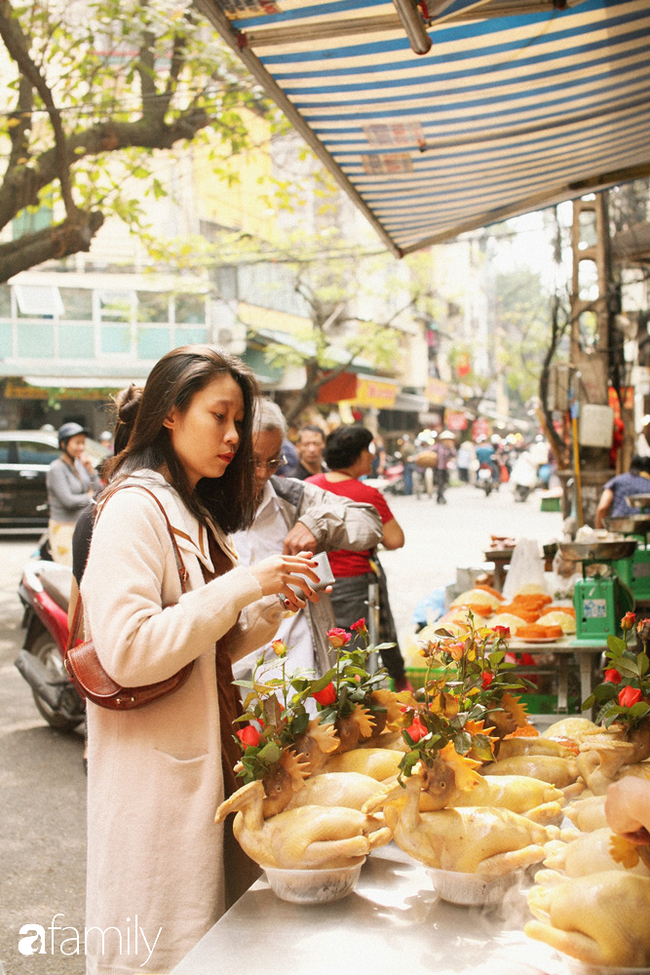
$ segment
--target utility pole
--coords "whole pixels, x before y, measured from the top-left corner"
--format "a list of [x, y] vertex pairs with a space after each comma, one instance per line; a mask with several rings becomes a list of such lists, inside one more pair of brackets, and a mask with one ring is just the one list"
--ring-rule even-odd
[[[572, 247], [573, 264], [571, 308], [570, 362], [572, 370], [573, 393], [579, 413], [578, 431], [586, 406], [609, 407], [610, 343], [612, 304], [610, 297], [612, 284], [609, 227], [606, 191], [573, 202]], [[584, 523], [593, 526], [596, 508], [605, 483], [615, 472], [610, 468], [609, 445], [595, 446], [592, 441], [599, 436], [588, 438], [578, 432], [574, 444], [574, 472], [573, 485], [575, 508], [582, 511]], [[602, 431], [605, 443], [607, 439], [607, 423], [605, 419]], [[581, 493], [581, 499], [576, 498], [577, 485]], [[607, 410], [602, 409], [603, 416], [608, 417]]]

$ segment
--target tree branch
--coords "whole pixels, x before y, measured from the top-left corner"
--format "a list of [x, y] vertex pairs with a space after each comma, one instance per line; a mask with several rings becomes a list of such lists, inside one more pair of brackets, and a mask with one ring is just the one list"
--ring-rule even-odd
[[0, 282], [4, 282], [19, 272], [48, 260], [61, 259], [71, 254], [89, 250], [93, 237], [103, 224], [104, 216], [97, 211], [85, 212], [75, 208], [74, 216], [59, 224], [33, 234], [25, 235], [17, 240], [0, 245]]

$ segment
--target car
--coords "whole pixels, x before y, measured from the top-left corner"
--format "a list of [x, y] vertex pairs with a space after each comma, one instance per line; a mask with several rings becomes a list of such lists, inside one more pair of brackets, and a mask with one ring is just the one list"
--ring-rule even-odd
[[[0, 534], [21, 534], [42, 533], [47, 526], [49, 521], [46, 475], [50, 465], [61, 453], [56, 432], [44, 430], [21, 430], [17, 431], [0, 431]], [[86, 438], [86, 448], [95, 468], [110, 454], [98, 441]]]

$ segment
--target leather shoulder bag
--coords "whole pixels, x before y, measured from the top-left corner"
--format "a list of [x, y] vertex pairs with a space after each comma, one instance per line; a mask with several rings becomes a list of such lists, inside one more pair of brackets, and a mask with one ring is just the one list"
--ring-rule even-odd
[[[124, 687], [116, 683], [105, 670], [99, 658], [92, 639], [77, 643], [79, 628], [82, 616], [82, 599], [79, 595], [64, 655], [64, 664], [71, 681], [80, 696], [103, 708], [118, 711], [133, 710], [154, 702], [180, 688], [187, 681], [195, 661], [189, 663], [171, 677], [156, 683], [135, 687]], [[167, 514], [160, 500], [148, 489], [137, 485], [139, 490], [144, 490], [153, 497], [163, 514], [172, 543], [182, 591], [186, 593], [188, 575]], [[118, 491], [135, 485], [122, 485], [106, 497], [104, 504]]]

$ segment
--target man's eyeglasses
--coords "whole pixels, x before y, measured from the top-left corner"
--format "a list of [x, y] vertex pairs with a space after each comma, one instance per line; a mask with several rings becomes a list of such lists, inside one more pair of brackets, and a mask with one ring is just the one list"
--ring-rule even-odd
[[279, 458], [275, 458], [267, 461], [263, 461], [258, 459], [254, 459], [254, 466], [256, 470], [261, 469], [265, 469], [272, 473], [273, 473], [278, 469], [281, 464], [286, 464], [288, 459], [282, 454]]

